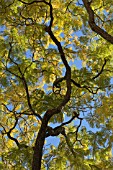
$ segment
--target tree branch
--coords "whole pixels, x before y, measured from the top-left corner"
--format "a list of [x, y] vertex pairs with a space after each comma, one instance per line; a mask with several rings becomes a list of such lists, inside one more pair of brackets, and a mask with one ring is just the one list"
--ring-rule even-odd
[[34, 115], [38, 115], [37, 116], [42, 122], [42, 117], [38, 114], [36, 114], [31, 104], [29, 92], [26, 80], [24, 76], [24, 72], [23, 74], [22, 72], [18, 64], [19, 63], [17, 63], [11, 58], [12, 48], [12, 42], [8, 43], [10, 44], [10, 49], [9, 50], [8, 57], [12, 63], [14, 63], [16, 65], [21, 76], [16, 75], [16, 74], [11, 72], [7, 67], [6, 65], [6, 67], [8, 72], [9, 72], [17, 77], [22, 80], [26, 93], [27, 99], [28, 104], [29, 108]]
[[83, 118], [79, 118], [78, 116], [78, 118], [80, 121], [79, 126], [78, 124], [75, 134], [76, 132], [76, 141], [79, 141], [82, 146], [81, 140], [78, 140], [78, 132], [80, 127], [82, 123]]
[[70, 141], [65, 132], [65, 128], [63, 132], [62, 133], [62, 134], [65, 138], [67, 145], [71, 152], [75, 159], [77, 155], [76, 154]]
[[61, 110], [63, 106], [65, 106], [68, 101], [70, 100], [71, 90], [71, 69], [65, 57], [65, 55], [62, 48], [61, 44], [54, 35], [51, 29], [53, 21], [54, 17], [53, 19], [52, 7], [51, 3], [46, 4], [50, 6], [50, 15], [51, 21], [50, 19], [50, 24], [49, 26], [45, 26], [45, 30], [49, 35], [50, 37], [56, 45], [60, 54], [62, 61], [66, 69], [65, 78], [66, 76], [66, 82], [67, 90], [63, 100], [60, 105], [53, 109], [49, 110], [47, 110], [42, 120], [42, 124], [40, 130], [39, 130], [35, 145], [34, 150], [33, 160], [32, 165], [32, 170], [40, 170], [41, 168], [41, 164], [42, 154], [44, 143], [46, 136], [48, 122], [53, 115], [56, 114], [60, 113]]
[[68, 124], [72, 122], [75, 118], [77, 118], [79, 114], [78, 115], [75, 111], [74, 113], [74, 116], [69, 120], [54, 128], [53, 128], [49, 126], [47, 128], [47, 132], [46, 137], [53, 136], [58, 136], [60, 133], [61, 135], [64, 129], [64, 127], [63, 126]]
[[104, 64], [103, 64], [101, 69], [99, 73], [93, 77], [92, 76], [93, 81], [95, 79], [101, 75], [107, 62], [106, 58], [105, 60], [104, 58]]
[[112, 36], [109, 34], [103, 29], [96, 25], [94, 16], [94, 12], [91, 7], [90, 5], [91, 3], [87, 1], [89, 0], [82, 0], [87, 11], [89, 16], [89, 24], [92, 30], [98, 34], [106, 40], [112, 44], [113, 44], [113, 36]]
[[14, 141], [19, 148], [20, 144], [17, 139], [11, 136], [12, 129], [13, 131], [16, 126], [18, 122], [18, 119], [15, 115], [15, 120], [16, 120], [12, 128], [9, 128], [11, 129], [7, 132], [3, 125], [1, 123], [2, 128], [4, 129], [5, 133], [2, 134], [8, 134], [6, 135], [10, 138], [9, 139]]
[[29, 92], [26, 80], [24, 76], [22, 78], [25, 89], [26, 92], [28, 105], [30, 110], [32, 111], [33, 115], [37, 115], [37, 116], [42, 122], [42, 117], [38, 114], [36, 114], [31, 104]]

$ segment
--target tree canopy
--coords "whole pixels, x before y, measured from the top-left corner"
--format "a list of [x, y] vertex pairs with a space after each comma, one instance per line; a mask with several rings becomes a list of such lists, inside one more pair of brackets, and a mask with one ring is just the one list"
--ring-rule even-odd
[[[0, 0], [0, 130], [1, 134], [0, 139], [1, 144], [0, 163], [0, 169], [7, 170], [66, 170], [113, 170], [113, 77], [113, 2], [110, 0], [36, 0]], [[56, 138], [57, 144], [51, 141], [54, 136]], [[47, 142], [50, 137], [51, 143]]]

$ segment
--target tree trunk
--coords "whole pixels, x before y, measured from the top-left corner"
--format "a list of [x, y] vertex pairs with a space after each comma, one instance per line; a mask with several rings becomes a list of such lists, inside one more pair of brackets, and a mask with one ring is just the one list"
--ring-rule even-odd
[[32, 170], [40, 170], [41, 168], [41, 164], [43, 149], [45, 139], [46, 133], [47, 123], [44, 127], [43, 125], [43, 123], [39, 131], [36, 141], [34, 149], [33, 159], [32, 166]]
[[32, 170], [41, 170], [41, 163], [43, 152], [44, 140], [45, 142], [47, 128], [48, 124], [48, 122], [52, 116], [52, 115], [56, 114], [60, 112], [60, 110], [56, 109], [51, 109], [53, 110], [48, 110], [45, 114], [42, 120], [42, 123], [39, 131], [37, 137], [35, 144], [33, 158], [32, 166]]

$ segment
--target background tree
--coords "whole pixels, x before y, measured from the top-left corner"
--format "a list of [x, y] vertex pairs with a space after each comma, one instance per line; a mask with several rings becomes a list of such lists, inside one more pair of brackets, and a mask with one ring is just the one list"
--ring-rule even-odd
[[[51, 169], [97, 170], [109, 170], [113, 168], [112, 150], [113, 136], [113, 88], [112, 84], [113, 80], [113, 50], [112, 46], [113, 42], [113, 3], [109, 0], [97, 0], [93, 1], [83, 0], [79, 1], [75, 0], [55, 0], [1, 0], [0, 3], [0, 80], [1, 83], [0, 108], [1, 153], [1, 159], [0, 168], [6, 170], [19, 170], [25, 169], [30, 170]], [[59, 137], [59, 142], [58, 146], [52, 143], [48, 147], [45, 140], [53, 136]]]

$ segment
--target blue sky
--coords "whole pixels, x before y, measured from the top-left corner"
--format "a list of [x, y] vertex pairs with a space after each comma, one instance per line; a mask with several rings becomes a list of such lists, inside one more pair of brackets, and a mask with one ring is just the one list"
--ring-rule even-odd
[[[49, 137], [48, 136], [46, 145], [50, 144], [50, 143], [54, 145], [58, 145], [59, 141], [59, 137]], [[71, 60], [69, 64], [71, 65], [69, 66], [74, 65], [79, 69], [83, 68], [82, 67], [82, 61], [78, 59], [74, 59], [76, 60], [73, 62]], [[95, 128], [91, 128], [88, 124], [86, 120], [83, 120], [82, 122], [82, 126], [87, 126], [85, 127], [89, 130], [93, 130], [91, 131], [95, 132], [98, 130]], [[81, 31], [77, 31], [76, 34], [79, 38], [82, 34], [82, 32]], [[26, 53], [26, 54], [28, 57], [29, 59], [31, 55], [30, 50], [29, 49]], [[79, 125], [79, 120], [77, 120], [73, 122], [77, 125], [78, 123]], [[55, 127], [60, 124], [51, 124], [52, 127]], [[0, 27], [0, 31], [1, 33], [4, 29], [4, 27]], [[65, 121], [66, 121], [70, 118], [65, 117]], [[111, 84], [113, 84], [113, 77], [111, 80]], [[44, 88], [46, 89], [47, 85], [45, 84]], [[54, 48], [56, 46], [50, 46]]]

